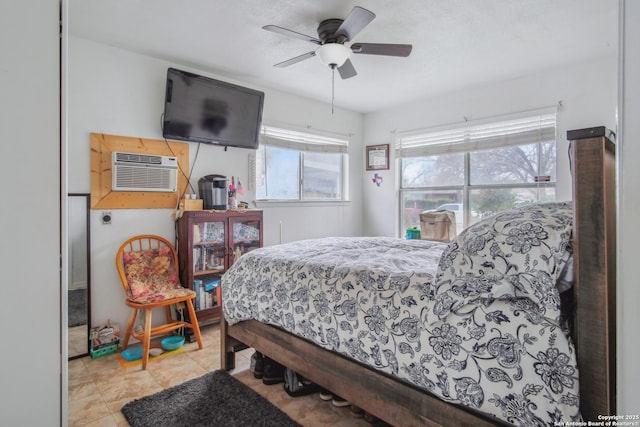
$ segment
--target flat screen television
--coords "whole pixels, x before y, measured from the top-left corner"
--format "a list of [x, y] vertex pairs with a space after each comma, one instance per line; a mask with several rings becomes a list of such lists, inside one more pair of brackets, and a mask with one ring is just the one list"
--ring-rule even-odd
[[172, 68], [168, 68], [167, 76], [163, 122], [163, 137], [169, 139], [254, 149], [258, 148], [264, 98], [264, 93], [259, 91]]

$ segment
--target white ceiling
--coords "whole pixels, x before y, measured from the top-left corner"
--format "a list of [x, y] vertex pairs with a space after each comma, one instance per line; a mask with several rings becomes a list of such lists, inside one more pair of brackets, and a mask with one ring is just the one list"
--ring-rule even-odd
[[262, 87], [274, 88], [329, 103], [331, 99], [331, 70], [314, 57], [286, 68], [274, 68], [274, 64], [315, 49], [314, 44], [262, 30], [262, 25], [273, 24], [315, 37], [319, 22], [328, 18], [345, 18], [354, 6], [361, 6], [375, 13], [376, 17], [352, 42], [413, 44], [413, 52], [406, 58], [354, 54], [351, 60], [359, 75], [348, 80], [335, 79], [335, 106], [364, 113], [379, 110], [413, 100], [524, 75], [596, 57], [615, 54], [617, 47], [618, 0], [363, 0], [359, 2], [336, 0], [69, 0], [69, 34], [148, 55]]

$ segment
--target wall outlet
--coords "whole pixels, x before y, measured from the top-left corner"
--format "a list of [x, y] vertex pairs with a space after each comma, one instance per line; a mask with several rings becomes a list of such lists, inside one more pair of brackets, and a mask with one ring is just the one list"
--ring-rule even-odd
[[110, 225], [112, 220], [112, 217], [111, 212], [102, 212], [102, 216], [101, 217], [102, 223], [106, 225]]

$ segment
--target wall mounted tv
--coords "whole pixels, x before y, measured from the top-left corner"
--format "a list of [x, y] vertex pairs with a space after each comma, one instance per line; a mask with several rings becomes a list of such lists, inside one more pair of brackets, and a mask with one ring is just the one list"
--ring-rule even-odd
[[168, 68], [167, 76], [163, 122], [163, 137], [169, 139], [254, 149], [258, 148], [264, 98], [264, 93], [251, 89], [172, 68]]

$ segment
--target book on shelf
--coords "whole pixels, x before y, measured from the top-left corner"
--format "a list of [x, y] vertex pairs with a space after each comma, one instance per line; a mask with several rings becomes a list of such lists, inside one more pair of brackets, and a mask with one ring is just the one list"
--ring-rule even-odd
[[193, 239], [194, 243], [199, 243], [202, 239], [199, 225], [197, 224], [193, 224]]
[[213, 306], [213, 301], [212, 294], [209, 292], [205, 292], [206, 297], [206, 308], [214, 307]]
[[206, 305], [206, 294], [204, 290], [204, 285], [202, 281], [201, 280], [199, 285], [198, 292], [198, 293], [200, 297], [199, 308], [199, 310], [203, 310], [207, 308]]
[[200, 310], [202, 299], [201, 293], [201, 289], [203, 289], [203, 281], [199, 279], [195, 279], [193, 282], [193, 289], [196, 294], [195, 302], [194, 306], [195, 310]]
[[198, 246], [193, 248], [193, 271], [199, 271], [203, 270], [202, 255], [202, 248]]

